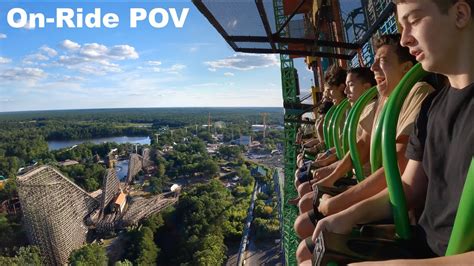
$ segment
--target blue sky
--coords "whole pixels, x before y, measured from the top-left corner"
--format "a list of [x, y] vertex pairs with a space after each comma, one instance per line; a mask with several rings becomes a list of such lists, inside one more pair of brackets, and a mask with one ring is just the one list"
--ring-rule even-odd
[[[0, 112], [9, 111], [64, 109], [138, 107], [254, 106], [282, 106], [280, 71], [278, 57], [274, 55], [239, 54], [233, 51], [224, 40], [190, 1], [147, 2], [105, 1], [85, 2], [81, 1], [69, 2], [45, 1], [40, 2], [0, 0]], [[47, 24], [45, 28], [12, 28], [7, 22], [7, 12], [16, 6], [30, 13], [42, 13], [47, 17], [54, 17], [57, 8], [83, 8], [83, 14], [93, 12], [94, 8], [101, 8], [102, 15], [112, 12], [120, 17], [119, 27], [113, 29], [67, 28], [58, 29], [54, 24]], [[171, 22], [165, 28], [155, 29], [146, 22], [139, 23], [137, 28], [129, 28], [129, 12], [132, 7], [144, 8], [149, 11], [153, 8], [176, 8], [179, 15], [183, 8], [191, 8], [183, 28], [175, 28]], [[309, 91], [313, 74], [304, 67], [303, 59], [296, 59], [302, 91]]]

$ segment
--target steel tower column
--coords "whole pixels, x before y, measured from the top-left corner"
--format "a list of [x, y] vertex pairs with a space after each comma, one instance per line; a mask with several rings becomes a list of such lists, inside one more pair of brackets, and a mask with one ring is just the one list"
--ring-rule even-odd
[[[284, 138], [285, 142], [284, 159], [285, 175], [283, 204], [281, 204], [283, 216], [283, 243], [285, 251], [285, 260], [287, 265], [296, 265], [296, 259], [295, 255], [299, 240], [295, 234], [293, 227], [294, 222], [297, 216], [297, 208], [286, 203], [289, 199], [297, 196], [296, 190], [293, 185], [294, 175], [296, 168], [296, 163], [297, 149], [295, 141], [298, 124], [290, 121], [297, 121], [299, 118], [297, 114], [293, 114], [287, 108], [285, 110]], [[299, 104], [299, 99], [297, 93], [297, 82], [296, 69], [294, 68], [293, 59], [288, 55], [280, 54], [281, 70], [281, 76], [283, 100], [285, 104]], [[282, 0], [273, 0], [276, 28], [279, 29], [284, 24], [287, 18], [284, 14]], [[289, 28], [285, 27], [280, 33], [280, 37], [289, 37]], [[288, 49], [288, 44], [279, 44], [279, 49]]]

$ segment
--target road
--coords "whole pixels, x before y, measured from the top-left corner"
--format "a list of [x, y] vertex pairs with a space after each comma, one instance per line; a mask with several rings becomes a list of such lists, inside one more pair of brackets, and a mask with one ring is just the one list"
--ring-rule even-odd
[[240, 245], [238, 244], [232, 246], [228, 246], [228, 249], [227, 254], [228, 258], [225, 264], [227, 266], [236, 266], [238, 262], [239, 249]]
[[244, 226], [244, 229], [242, 238], [241, 243], [239, 249], [239, 255], [237, 263], [238, 266], [242, 265], [245, 258], [245, 254], [247, 249], [247, 244], [249, 239], [250, 227], [253, 220], [253, 212], [255, 204], [256, 196], [257, 192], [259, 189], [259, 184], [255, 183], [254, 189], [252, 195], [250, 205], [247, 216], [246, 223]]
[[[255, 237], [254, 235], [250, 236], [250, 232], [249, 228], [253, 218], [253, 212], [256, 196], [256, 192], [259, 192], [263, 189], [257, 183], [254, 189], [250, 206], [244, 229], [242, 240], [240, 244], [239, 251], [228, 252], [227, 254], [229, 257], [225, 265], [239, 265], [239, 255], [242, 254], [241, 261], [244, 265], [282, 265], [282, 257], [280, 244], [276, 243], [271, 240], [264, 242], [254, 242]], [[276, 179], [280, 176], [282, 178], [282, 169], [281, 156], [269, 156], [269, 157], [258, 159], [253, 159], [245, 158], [248, 160], [260, 163], [277, 170], [279, 174], [274, 176], [276, 182], [281, 184], [281, 180]], [[278, 195], [279, 186], [274, 187], [276, 188]], [[281, 213], [279, 219], [281, 220]]]
[[268, 241], [264, 243], [260, 242], [253, 241], [254, 237], [251, 237], [246, 254], [245, 259], [245, 265], [282, 265], [279, 244], [272, 242]]
[[[249, 241], [245, 255], [245, 265], [283, 265], [282, 262], [283, 257], [282, 257], [280, 244], [272, 241], [260, 242], [256, 242], [254, 234], [252, 234], [249, 239]], [[283, 172], [282, 168], [275, 168], [278, 173], [273, 176], [275, 182], [281, 185], [283, 176]], [[278, 196], [279, 194], [279, 185], [275, 187]], [[279, 218], [282, 223], [282, 217], [280, 213]], [[280, 200], [278, 205], [280, 206]]]
[[260, 158], [249, 158], [249, 156], [245, 156], [246, 160], [253, 161], [253, 162], [262, 164], [267, 166], [271, 168], [283, 167], [284, 164], [283, 157], [282, 155], [268, 155], [268, 156]]

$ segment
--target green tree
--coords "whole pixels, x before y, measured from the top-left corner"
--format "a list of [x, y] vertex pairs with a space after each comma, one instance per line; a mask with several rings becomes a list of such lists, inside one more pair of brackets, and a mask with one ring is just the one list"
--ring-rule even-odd
[[4, 187], [1, 189], [0, 190], [0, 201], [1, 201], [13, 198], [14, 197], [17, 195], [17, 186], [15, 180], [15, 178], [10, 178], [4, 183]]
[[43, 265], [42, 261], [42, 257], [41, 257], [39, 248], [35, 246], [25, 246], [27, 247], [22, 247], [18, 250], [16, 258], [17, 258], [18, 264], [19, 265]]
[[9, 265], [14, 266], [18, 265], [15, 258], [13, 257], [0, 256], [0, 265]]
[[241, 183], [243, 186], [247, 186], [252, 183], [253, 179], [250, 173], [250, 171], [245, 164], [242, 164], [237, 170], [237, 175], [241, 177]]
[[209, 132], [206, 131], [202, 131], [198, 133], [198, 137], [204, 141], [208, 142], [212, 142], [213, 141], [212, 136]]
[[69, 263], [74, 266], [75, 265], [79, 266], [92, 265], [107, 265], [108, 259], [106, 253], [105, 248], [97, 244], [88, 244], [72, 252], [69, 258]]
[[244, 178], [252, 176], [250, 175], [250, 171], [245, 164], [242, 164], [237, 170], [237, 173], [240, 177]]
[[0, 247], [7, 247], [8, 243], [14, 239], [14, 230], [11, 225], [8, 219], [6, 214], [2, 213], [0, 215]]
[[224, 243], [224, 238], [222, 234], [216, 233], [218, 234], [212, 234], [205, 236], [202, 240], [198, 249], [193, 256], [193, 265], [200, 265], [204, 266], [211, 265], [222, 265], [226, 257], [225, 254], [227, 249]]
[[166, 164], [162, 162], [160, 162], [157, 166], [157, 171], [156, 176], [159, 178], [163, 178], [165, 177], [166, 169]]
[[10, 257], [0, 256], [0, 265], [19, 266], [28, 265], [35, 266], [39, 266], [44, 264], [42, 262], [43, 260], [40, 254], [40, 250], [35, 246], [23, 246], [25, 247], [20, 247], [18, 251], [16, 252], [16, 256], [14, 257]]
[[268, 195], [262, 192], [259, 192], [257, 195], [257, 199], [262, 200], [266, 200], [270, 197]]
[[262, 239], [275, 238], [279, 237], [280, 232], [279, 231], [279, 223], [278, 219], [271, 219], [255, 218], [254, 220], [254, 224], [256, 231], [256, 235], [257, 239]]
[[119, 261], [115, 262], [114, 266], [133, 266], [133, 263], [126, 259], [122, 261]]
[[150, 228], [146, 227], [143, 227], [141, 231], [142, 235], [139, 244], [139, 254], [137, 259], [135, 262], [139, 265], [154, 265], [156, 264], [157, 256], [158, 258], [159, 249], [154, 242], [154, 236], [153, 232]]
[[256, 217], [267, 218], [271, 217], [271, 216], [273, 212], [273, 208], [270, 206], [260, 205], [256, 205], [255, 208], [255, 215]]
[[198, 168], [202, 172], [207, 176], [212, 177], [219, 173], [219, 167], [217, 163], [213, 160], [211, 159], [207, 159], [200, 164]]
[[0, 250], [4, 248], [9, 249], [7, 248], [22, 246], [28, 244], [26, 235], [23, 229], [19, 219], [15, 218], [4, 213], [0, 213]]
[[160, 212], [156, 214], [154, 214], [145, 219], [143, 223], [143, 226], [150, 228], [153, 233], [157, 233], [156, 232], [160, 227], [164, 225], [164, 220]]
[[86, 191], [91, 192], [96, 190], [99, 189], [100, 185], [96, 178], [86, 178], [84, 183], [84, 187]]
[[150, 191], [154, 194], [158, 194], [162, 192], [164, 185], [163, 178], [153, 177], [151, 177], [150, 180]]
[[229, 159], [233, 158], [234, 159], [240, 158], [242, 156], [241, 151], [241, 149], [237, 146], [232, 146], [222, 145], [224, 146], [220, 146], [218, 150], [219, 154], [221, 154], [224, 158]]

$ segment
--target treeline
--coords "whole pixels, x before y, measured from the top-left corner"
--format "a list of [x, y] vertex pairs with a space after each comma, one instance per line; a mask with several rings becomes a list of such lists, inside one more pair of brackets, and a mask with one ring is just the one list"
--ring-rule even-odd
[[132, 136], [142, 136], [150, 134], [150, 128], [140, 127], [137, 125], [113, 123], [112, 121], [106, 122], [86, 122], [78, 120], [43, 120], [21, 121], [0, 121], [0, 138], [10, 139], [14, 136], [21, 138], [26, 138], [30, 135], [37, 136], [41, 136], [46, 140], [65, 140], [86, 139], [104, 137], [121, 136], [125, 135]]
[[118, 136], [147, 136], [150, 134], [150, 130], [146, 128], [128, 127], [123, 128], [121, 127], [116, 127], [113, 125], [105, 123], [101, 124], [86, 125], [76, 124], [62, 124], [59, 122], [54, 122], [48, 123], [48, 131], [46, 134], [46, 140], [67, 140], [88, 139], [105, 137]]
[[179, 127], [194, 124], [207, 124], [209, 112], [213, 121], [221, 121], [233, 123], [238, 123], [243, 121], [247, 121], [252, 124], [257, 123], [261, 123], [262, 119], [261, 113], [268, 113], [267, 120], [268, 124], [281, 124], [283, 121], [283, 108], [131, 108], [129, 109], [100, 109], [78, 110], [44, 111], [16, 112], [0, 113], [0, 121], [44, 121], [48, 120], [77, 121], [91, 121], [97, 123], [104, 122], [108, 123], [115, 122], [123, 123], [127, 122], [134, 123], [152, 123], [158, 125], [168, 125], [171, 127]]

